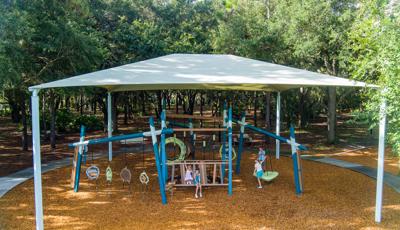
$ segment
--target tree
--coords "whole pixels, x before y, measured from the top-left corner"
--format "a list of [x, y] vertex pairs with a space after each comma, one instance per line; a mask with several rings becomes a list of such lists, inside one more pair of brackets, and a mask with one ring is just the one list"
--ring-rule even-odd
[[[352, 27], [347, 44], [347, 49], [344, 53], [344, 58], [354, 79], [361, 80], [380, 85], [381, 89], [375, 89], [364, 91], [364, 105], [365, 111], [361, 114], [376, 126], [378, 119], [379, 106], [383, 98], [387, 99], [388, 105], [387, 109], [388, 119], [388, 139], [393, 148], [395, 154], [399, 155], [400, 151], [400, 120], [397, 115], [400, 114], [400, 87], [397, 86], [400, 79], [400, 66], [397, 64], [400, 59], [400, 6], [387, 1], [373, 0], [366, 0], [361, 2], [356, 21]], [[384, 88], [388, 89], [386, 91], [382, 90]]]
[[[280, 1], [274, 2], [271, 15], [270, 26], [272, 33], [276, 35], [278, 40], [283, 40], [283, 51], [274, 58], [277, 62], [307, 69], [314, 71], [322, 72], [337, 76], [347, 76], [347, 71], [340, 66], [339, 59], [349, 31], [351, 27], [356, 9], [355, 1], [351, 0], [337, 0], [329, 1], [305, 0], [301, 1], [293, 0], [284, 2]], [[328, 102], [328, 143], [334, 143], [335, 139], [336, 117], [336, 89], [332, 87], [327, 88]], [[303, 104], [298, 106], [304, 108]]]

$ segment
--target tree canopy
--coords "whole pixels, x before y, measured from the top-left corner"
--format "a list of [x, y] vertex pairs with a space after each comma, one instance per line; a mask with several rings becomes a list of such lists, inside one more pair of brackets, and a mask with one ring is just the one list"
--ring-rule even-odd
[[[136, 0], [120, 0], [62, 1], [40, 0], [31, 1], [15, 0], [3, 0], [0, 4], [0, 87], [3, 99], [9, 104], [13, 121], [22, 122], [26, 132], [26, 117], [29, 113], [29, 96], [27, 88], [31, 85], [172, 53], [227, 53], [369, 82], [388, 88], [383, 95], [380, 90], [326, 89], [305, 88], [284, 92], [283, 101], [284, 119], [289, 122], [297, 121], [299, 126], [307, 126], [309, 120], [321, 113], [338, 110], [358, 111], [359, 117], [368, 120], [373, 126], [377, 121], [377, 111], [382, 95], [388, 100], [389, 140], [396, 152], [400, 153], [400, 95], [400, 89], [397, 85], [400, 75], [398, 62], [400, 55], [400, 4], [392, 0], [291, 0], [287, 1], [271, 0]], [[217, 106], [213, 101], [229, 97], [238, 100], [238, 106], [243, 108], [250, 104], [268, 111], [267, 105], [257, 98], [262, 95], [246, 92], [216, 92], [174, 91], [174, 98], [169, 97], [172, 92], [147, 92], [117, 95], [115, 100], [127, 110], [131, 107], [125, 104], [135, 102], [137, 112], [146, 112], [145, 100], [151, 103], [154, 109], [161, 109], [159, 100], [164, 93], [170, 100], [189, 103], [184, 108], [185, 112], [194, 112], [189, 102], [200, 100], [202, 105], [208, 103], [217, 110]], [[56, 123], [57, 108], [69, 109], [72, 104], [77, 104], [81, 113], [85, 104], [100, 108], [106, 117], [103, 89], [52, 90], [42, 93], [49, 105], [43, 109], [52, 122]], [[333, 98], [337, 101], [337, 107], [328, 106]], [[56, 125], [51, 124], [50, 130], [55, 133]], [[262, 93], [269, 99], [269, 93]]]

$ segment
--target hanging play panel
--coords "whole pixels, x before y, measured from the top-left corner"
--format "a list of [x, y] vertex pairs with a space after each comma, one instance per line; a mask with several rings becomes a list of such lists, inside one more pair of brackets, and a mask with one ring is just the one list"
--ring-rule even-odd
[[180, 150], [180, 152], [178, 156], [172, 158], [168, 158], [168, 162], [178, 161], [182, 161], [186, 158], [187, 150], [185, 143], [181, 140], [175, 137], [169, 137], [165, 139], [165, 145], [172, 143], [178, 146]]

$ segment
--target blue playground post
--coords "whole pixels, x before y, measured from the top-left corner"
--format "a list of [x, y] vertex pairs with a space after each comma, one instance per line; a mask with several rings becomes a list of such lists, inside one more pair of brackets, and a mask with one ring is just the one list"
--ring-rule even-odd
[[[160, 142], [161, 148], [161, 154], [162, 168], [164, 183], [167, 181], [168, 177], [167, 159], [166, 155], [165, 142], [165, 134], [161, 133], [161, 144]], [[166, 114], [164, 110], [163, 110], [161, 114], [161, 130], [165, 130], [166, 128]]]
[[294, 177], [296, 190], [296, 194], [299, 195], [303, 192], [302, 183], [301, 173], [302, 175], [300, 161], [297, 151], [295, 143], [295, 133], [293, 125], [291, 125], [290, 130], [290, 139], [291, 143], [292, 157], [294, 172]]
[[[243, 146], [245, 126], [243, 125], [241, 125], [240, 128], [239, 144], [238, 148], [238, 152], [236, 164], [236, 174], [240, 174], [240, 170], [241, 156], [243, 150]], [[246, 123], [245, 122], [246, 114], [245, 112], [242, 112], [241, 116], [241, 120], [242, 124]]]
[[189, 123], [190, 135], [190, 140], [192, 144], [194, 149], [192, 155], [192, 159], [195, 159], [195, 147], [196, 149], [195, 142], [194, 133], [192, 129], [193, 129], [193, 122], [191, 118], [188, 119]]
[[232, 107], [229, 107], [228, 118], [228, 157], [229, 161], [228, 164], [228, 193], [230, 197], [232, 194]]
[[[81, 168], [82, 155], [84, 150], [85, 146], [79, 146], [78, 156], [77, 159], [75, 173], [75, 177], [74, 192], [78, 192], [79, 188], [79, 184]], [[81, 125], [80, 136], [80, 142], [83, 142], [85, 137], [85, 126]]]
[[[226, 102], [224, 102], [223, 117], [223, 127], [224, 131], [222, 131], [222, 152], [221, 157], [222, 161], [226, 161], [225, 160], [226, 150], [226, 135], [225, 130], [227, 127], [226, 120], [227, 122], [227, 106]], [[221, 164], [222, 172], [222, 176], [221, 180], [223, 180], [225, 176], [225, 164], [224, 162]]]
[[157, 170], [158, 176], [159, 185], [162, 202], [162, 204], [167, 204], [167, 199], [165, 191], [164, 180], [163, 182], [162, 170], [160, 166], [159, 152], [158, 148], [157, 139], [155, 131], [155, 129], [153, 117], [150, 117], [150, 120], [149, 120], [153, 146], [153, 149], [155, 157]]
[[[86, 146], [84, 147], [82, 151], [83, 151], [83, 162], [86, 166], [87, 156], [87, 150]], [[82, 131], [81, 129], [80, 137], [85, 136], [86, 134], [86, 130], [84, 127], [83, 133], [82, 135]]]

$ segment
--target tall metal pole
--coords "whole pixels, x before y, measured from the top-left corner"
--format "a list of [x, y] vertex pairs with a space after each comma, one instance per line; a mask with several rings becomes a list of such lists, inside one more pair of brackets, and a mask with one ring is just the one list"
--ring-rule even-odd
[[[279, 136], [280, 134], [280, 119], [281, 101], [281, 93], [279, 92], [277, 92], [276, 105], [276, 135]], [[279, 159], [280, 157], [280, 141], [278, 140], [276, 140], [276, 159]]]
[[40, 139], [40, 126], [39, 103], [39, 99], [38, 95], [39, 91], [38, 89], [34, 89], [32, 93], [31, 99], [32, 107], [32, 130], [33, 152], [33, 156], [34, 178], [35, 209], [36, 221], [36, 230], [40, 230], [44, 229], [43, 218], [42, 192], [41, 168], [41, 162]]
[[386, 101], [384, 98], [383, 100], [380, 107], [379, 136], [378, 157], [377, 176], [376, 193], [376, 197], [375, 216], [375, 221], [379, 223], [381, 222], [382, 201], [383, 191], [384, 168], [385, 143], [385, 139], [386, 119]]
[[[107, 112], [108, 120], [107, 124], [108, 136], [109, 138], [112, 137], [112, 101], [111, 92], [108, 92], [107, 97]], [[112, 142], [110, 142], [108, 143], [109, 161], [112, 161]]]

